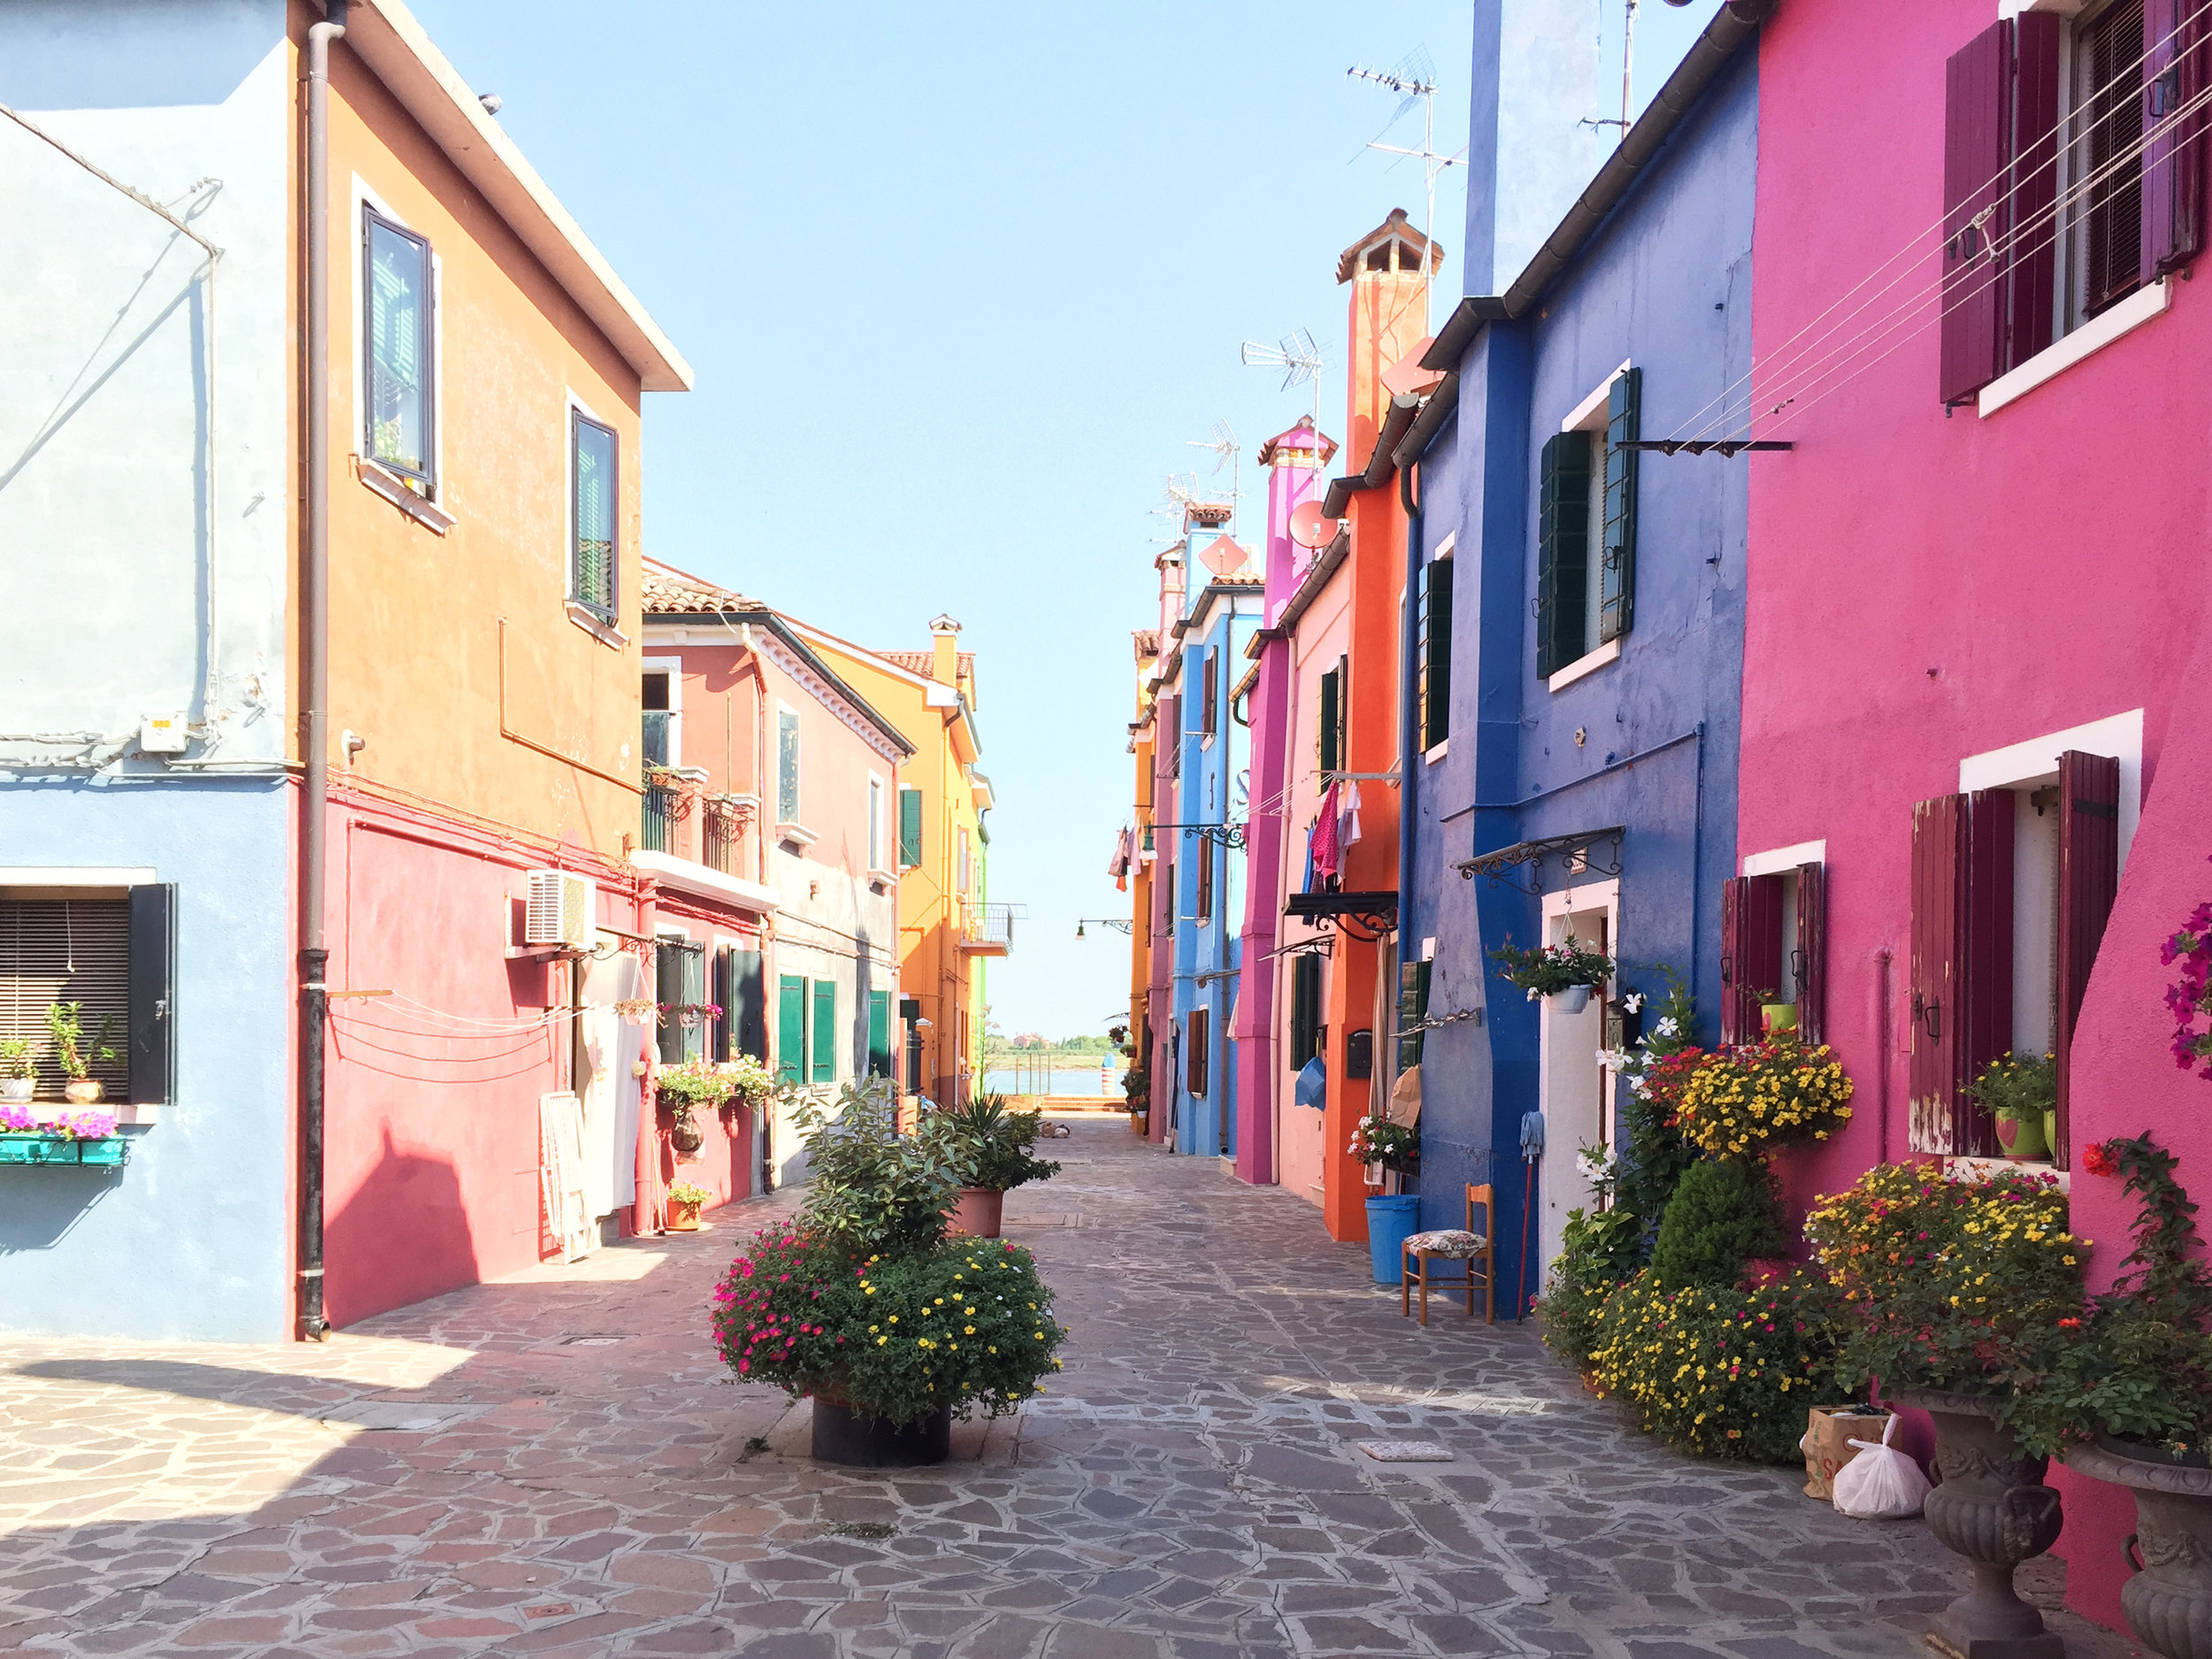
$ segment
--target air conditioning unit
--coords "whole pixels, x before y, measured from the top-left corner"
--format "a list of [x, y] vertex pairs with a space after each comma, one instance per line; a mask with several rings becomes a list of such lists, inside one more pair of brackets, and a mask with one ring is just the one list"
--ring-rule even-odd
[[528, 890], [526, 911], [524, 944], [534, 947], [565, 947], [581, 950], [592, 949], [596, 941], [596, 883], [588, 877], [557, 870], [537, 870], [527, 872]]

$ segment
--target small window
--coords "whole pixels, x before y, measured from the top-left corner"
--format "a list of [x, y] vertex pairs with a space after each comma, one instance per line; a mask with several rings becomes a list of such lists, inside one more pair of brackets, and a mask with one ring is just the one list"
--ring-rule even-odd
[[1187, 1066], [1186, 1087], [1193, 1097], [1204, 1097], [1209, 1093], [1210, 1079], [1210, 1010], [1200, 1008], [1190, 1014], [1187, 1027], [1186, 1056]]
[[2078, 200], [2070, 327], [2078, 326], [2135, 290], [2140, 282], [2143, 130], [2135, 112], [2143, 96], [2142, 66], [2146, 46], [2144, 0], [2115, 0], [2074, 24], [2072, 106], [2064, 131], [2072, 142], [2069, 172], [2087, 188]]
[[801, 824], [801, 730], [799, 711], [779, 703], [777, 718], [778, 732], [778, 822], [785, 824]]
[[613, 430], [574, 411], [571, 411], [572, 542], [570, 560], [571, 597], [605, 620], [613, 621], [616, 612], [617, 436]]
[[1337, 666], [1320, 676], [1317, 733], [1318, 769], [1325, 774], [1344, 769], [1344, 687], [1348, 665], [1341, 657]]
[[364, 209], [365, 453], [380, 465], [416, 483], [426, 493], [435, 491], [432, 256], [428, 242]]
[[1204, 736], [1210, 737], [1217, 733], [1218, 719], [1218, 691], [1217, 653], [1209, 649], [1201, 657], [1203, 676], [1202, 703], [1202, 732]]
[[1432, 560], [1422, 567], [1417, 578], [1416, 605], [1417, 716], [1419, 728], [1419, 748], [1425, 753], [1445, 741], [1448, 734], [1453, 563], [1448, 555]]
[[958, 832], [957, 838], [956, 892], [964, 895], [970, 891], [972, 867], [972, 858], [970, 835], [966, 828], [963, 827]]
[[1294, 958], [1290, 1016], [1289, 1063], [1294, 1071], [1303, 1067], [1321, 1048], [1323, 1039], [1320, 1019], [1322, 1002], [1320, 959], [1312, 952], [1304, 952]]
[[164, 883], [106, 892], [31, 888], [0, 890], [0, 1039], [26, 1041], [35, 1073], [35, 1100], [59, 1102], [69, 1077], [54, 1016], [58, 1010], [86, 1075], [102, 1083], [107, 1103], [160, 1104], [171, 1100], [175, 887]]
[[1625, 366], [1571, 419], [1572, 424], [1546, 442], [1540, 459], [1536, 565], [1537, 672], [1546, 678], [1570, 667], [1630, 631], [1632, 625], [1639, 452], [1624, 447], [1639, 439], [1640, 424], [1640, 370]]
[[647, 766], [665, 768], [673, 764], [672, 734], [673, 715], [671, 706], [671, 687], [669, 672], [663, 670], [649, 670], [642, 675], [642, 755]]
[[886, 787], [882, 779], [871, 776], [868, 786], [867, 826], [867, 868], [872, 871], [885, 870], [886, 815]]

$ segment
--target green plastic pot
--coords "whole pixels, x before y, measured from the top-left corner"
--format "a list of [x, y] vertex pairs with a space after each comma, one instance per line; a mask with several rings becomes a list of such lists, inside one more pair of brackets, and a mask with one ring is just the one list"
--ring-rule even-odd
[[1798, 1010], [1794, 1003], [1763, 1003], [1762, 1010], [1765, 1029], [1768, 1033], [1793, 1032], [1798, 1028]]
[[2038, 1113], [2031, 1117], [1997, 1118], [1995, 1126], [1998, 1142], [2005, 1156], [2017, 1159], [2039, 1159], [2047, 1156], [2049, 1148], [2045, 1131], [2046, 1114]]

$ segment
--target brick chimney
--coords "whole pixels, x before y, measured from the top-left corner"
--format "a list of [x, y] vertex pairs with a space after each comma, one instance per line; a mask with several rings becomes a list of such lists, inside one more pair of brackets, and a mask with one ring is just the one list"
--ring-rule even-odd
[[1443, 250], [1410, 225], [1405, 209], [1394, 209], [1379, 227], [1343, 251], [1337, 270], [1338, 281], [1350, 287], [1348, 365], [1348, 465], [1356, 468], [1365, 465], [1392, 396], [1381, 377], [1427, 335], [1424, 262], [1432, 274], [1443, 265]]

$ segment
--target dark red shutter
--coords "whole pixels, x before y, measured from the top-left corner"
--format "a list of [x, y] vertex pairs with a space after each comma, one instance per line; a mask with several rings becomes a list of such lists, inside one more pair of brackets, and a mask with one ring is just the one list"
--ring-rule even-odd
[[2000, 373], [2001, 295], [1993, 234], [1998, 233], [2009, 150], [2009, 82], [2013, 28], [2008, 21], [1988, 27], [1947, 62], [1939, 396], [1945, 403], [1964, 402]]
[[2206, 111], [2188, 104], [2205, 87], [2206, 31], [2200, 0], [2145, 0], [2141, 179], [2140, 277], [2147, 283], [2189, 262], [2201, 248], [2203, 238]]
[[[1963, 956], [1964, 980], [1961, 995], [1963, 1048], [1960, 1059], [1962, 1080], [1969, 1083], [1991, 1061], [2011, 1049], [2013, 1025], [2015, 795], [2009, 788], [1978, 791], [1970, 797], [1968, 826], [1967, 940]], [[1962, 1150], [1978, 1156], [1998, 1155], [1993, 1119], [1962, 1092], [1962, 1124], [1957, 1137]]]
[[1824, 966], [1825, 917], [1824, 866], [1817, 862], [1798, 866], [1796, 935], [1791, 968], [1796, 988], [1799, 1035], [1806, 1045], [1824, 1042]]
[[1779, 989], [1782, 972], [1781, 926], [1783, 881], [1779, 875], [1732, 878], [1724, 883], [1722, 1041], [1728, 1043], [1757, 1041], [1763, 1031], [1762, 1004]]
[[2010, 199], [2006, 209], [2008, 268], [2003, 284], [2006, 335], [2002, 369], [2012, 369], [2052, 343], [2055, 319], [2057, 150], [2062, 20], [2055, 12], [2024, 12], [2014, 21], [2013, 128]]
[[2057, 1080], [2057, 1141], [2053, 1157], [2060, 1168], [2068, 1168], [2071, 1038], [2097, 953], [2116, 894], [2118, 873], [2119, 762], [2115, 758], [2068, 750], [2060, 757], [2057, 934], [2057, 1002], [2055, 1039]]
[[1917, 1153], [1948, 1154], [1962, 1150], [1960, 1102], [1962, 1045], [1959, 1003], [1965, 915], [1968, 812], [1966, 797], [1955, 795], [1920, 802], [1915, 806], [1912, 826], [1909, 988], [1909, 1147]]

